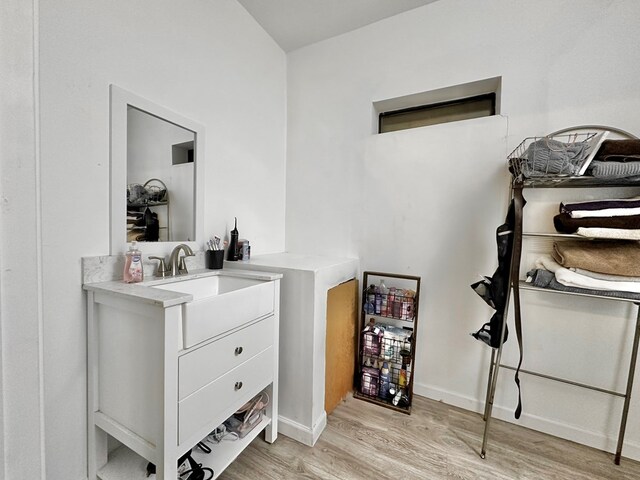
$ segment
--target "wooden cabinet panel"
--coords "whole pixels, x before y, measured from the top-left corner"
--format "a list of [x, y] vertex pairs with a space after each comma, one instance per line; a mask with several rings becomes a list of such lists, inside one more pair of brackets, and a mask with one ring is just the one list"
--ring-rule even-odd
[[325, 398], [325, 410], [328, 416], [353, 388], [354, 363], [357, 339], [356, 334], [358, 303], [358, 281], [354, 279], [329, 290], [327, 296], [327, 326], [326, 349]]

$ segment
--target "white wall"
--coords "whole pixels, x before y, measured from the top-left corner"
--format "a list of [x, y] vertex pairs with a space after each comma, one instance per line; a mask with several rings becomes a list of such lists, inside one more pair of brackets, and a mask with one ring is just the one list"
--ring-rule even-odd
[[[640, 75], [639, 28], [640, 3], [633, 1], [578, 1], [443, 0], [288, 54], [288, 123], [286, 245], [288, 251], [360, 257], [362, 269], [417, 274], [423, 278], [415, 385], [416, 392], [467, 408], [480, 409], [484, 399], [489, 349], [467, 335], [489, 319], [492, 311], [467, 287], [482, 274], [491, 274], [496, 266], [494, 231], [504, 218], [508, 189], [505, 155], [526, 136], [539, 135], [572, 125], [605, 124], [640, 133], [640, 97], [635, 79]], [[527, 295], [525, 308], [526, 366], [623, 391], [635, 308], [621, 303]], [[501, 116], [374, 136], [373, 102], [498, 76], [502, 76]], [[602, 448], [614, 449], [622, 401], [594, 393], [526, 377], [524, 381], [525, 414], [519, 423]], [[640, 459], [640, 388], [638, 384], [630, 412], [624, 454]], [[496, 415], [513, 421], [516, 389], [509, 371], [500, 377]], [[516, 359], [516, 343], [513, 334], [504, 351], [509, 364]]]
[[[22, 473], [38, 468], [37, 455], [32, 450], [42, 438], [46, 448], [46, 479], [84, 479], [86, 475], [86, 352], [85, 306], [81, 285], [80, 257], [109, 253], [109, 83], [114, 83], [206, 126], [205, 232], [223, 234], [237, 215], [242, 236], [250, 239], [256, 254], [283, 250], [284, 242], [285, 88], [285, 55], [235, 0], [150, 1], [39, 1], [39, 26], [40, 112], [40, 186], [34, 187], [33, 160], [17, 165], [18, 157], [9, 162], [16, 176], [15, 194], [22, 212], [12, 211], [8, 225], [3, 217], [3, 271], [10, 265], [18, 281], [13, 287], [4, 273], [2, 285], [3, 367], [24, 360], [25, 376], [20, 382], [8, 374], [3, 380], [5, 407], [17, 397], [25, 403], [5, 425], [6, 452], [13, 454], [12, 447], [22, 447], [19, 457], [6, 458]], [[37, 249], [42, 248], [42, 283], [36, 284], [36, 276], [20, 282], [17, 261], [28, 268], [26, 274], [33, 275]], [[38, 380], [43, 380], [45, 437], [38, 432]], [[34, 190], [41, 194], [42, 237], [35, 236]], [[22, 353], [6, 348], [19, 324], [18, 335], [25, 335]], [[37, 333], [37, 286], [42, 285], [42, 335]], [[44, 344], [44, 376], [37, 372], [39, 340]], [[25, 139], [25, 155], [34, 155], [33, 138]], [[24, 424], [24, 431], [16, 433], [14, 424]], [[31, 182], [20, 184], [21, 175]], [[30, 443], [19, 440], [28, 434]]]
[[40, 221], [38, 127], [38, 104], [33, 92], [37, 89], [38, 70], [37, 9], [32, 2], [10, 0], [0, 3], [0, 42], [2, 54], [0, 58], [0, 151], [0, 340], [0, 480], [18, 478], [44, 479], [45, 454], [44, 450], [42, 368], [42, 306], [41, 291], [42, 283], [40, 249]]

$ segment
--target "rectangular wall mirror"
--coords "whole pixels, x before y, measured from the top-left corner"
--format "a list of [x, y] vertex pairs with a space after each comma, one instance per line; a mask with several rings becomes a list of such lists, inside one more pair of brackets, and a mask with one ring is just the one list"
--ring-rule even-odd
[[193, 243], [192, 247], [197, 247], [197, 242], [202, 242], [202, 192], [204, 137], [204, 127], [166, 108], [116, 86], [110, 86], [111, 111], [111, 242], [110, 251], [111, 255], [125, 253], [128, 243], [134, 240], [140, 242], [143, 252], [164, 254], [179, 243]]

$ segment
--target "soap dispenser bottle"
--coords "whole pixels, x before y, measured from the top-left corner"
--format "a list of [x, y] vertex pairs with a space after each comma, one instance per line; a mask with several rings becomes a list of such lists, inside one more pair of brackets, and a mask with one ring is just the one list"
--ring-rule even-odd
[[133, 241], [129, 249], [126, 254], [125, 265], [123, 275], [124, 282], [129, 283], [133, 283], [142, 282], [143, 278], [143, 267], [141, 251], [137, 249], [137, 242]]
[[237, 229], [237, 217], [234, 217], [235, 221], [234, 228], [230, 234], [230, 242], [228, 247], [227, 258], [228, 261], [238, 261], [238, 243], [239, 233]]

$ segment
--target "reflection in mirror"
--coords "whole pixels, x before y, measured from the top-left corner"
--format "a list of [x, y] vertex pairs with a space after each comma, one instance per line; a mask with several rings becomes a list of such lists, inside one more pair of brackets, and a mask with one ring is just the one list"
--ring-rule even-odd
[[197, 243], [203, 240], [202, 230], [204, 126], [168, 109], [111, 84], [110, 89], [111, 105], [110, 142], [111, 150], [110, 253], [114, 255], [124, 253], [127, 249], [127, 243], [135, 240], [144, 243], [140, 246], [145, 255], [154, 254], [166, 254], [179, 243], [188, 243], [191, 248], [197, 250]]
[[195, 239], [194, 204], [194, 162], [195, 134], [191, 131], [152, 115], [129, 105], [127, 111], [127, 243], [134, 240], [150, 242], [161, 241], [191, 241]]

